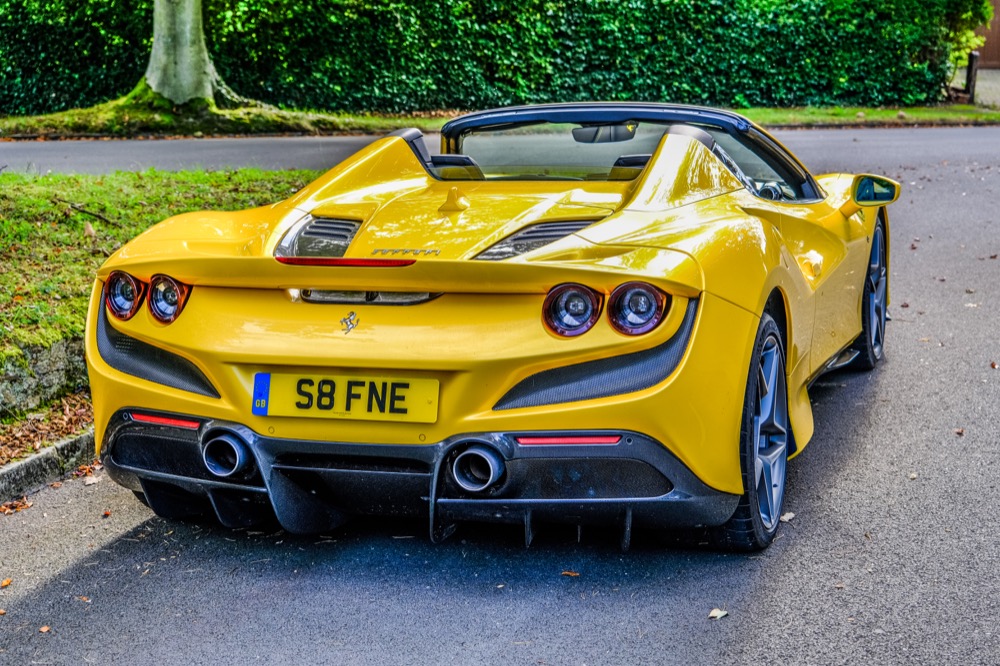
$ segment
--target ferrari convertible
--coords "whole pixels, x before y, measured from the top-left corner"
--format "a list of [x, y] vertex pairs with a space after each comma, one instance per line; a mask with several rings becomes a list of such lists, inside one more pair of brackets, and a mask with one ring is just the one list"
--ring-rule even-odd
[[626, 548], [634, 529], [704, 528], [719, 547], [745, 551], [765, 548], [780, 528], [788, 459], [802, 451], [814, 431], [808, 388], [822, 373], [846, 366], [872, 370], [883, 356], [889, 287], [889, 222], [886, 207], [898, 198], [900, 185], [882, 176], [835, 174], [816, 177], [764, 130], [735, 113], [698, 107], [632, 103], [582, 103], [517, 107], [475, 113], [447, 122], [433, 151], [417, 129], [402, 130], [374, 141], [284, 202], [242, 212], [190, 212], [159, 223], [117, 251], [98, 272], [88, 312], [86, 347], [98, 447], [109, 475], [163, 517], [211, 517], [232, 528], [275, 521], [292, 533], [328, 532], [355, 516], [403, 515], [427, 522], [431, 541], [443, 540], [464, 520], [522, 524], [527, 544], [544, 522], [618, 526]]

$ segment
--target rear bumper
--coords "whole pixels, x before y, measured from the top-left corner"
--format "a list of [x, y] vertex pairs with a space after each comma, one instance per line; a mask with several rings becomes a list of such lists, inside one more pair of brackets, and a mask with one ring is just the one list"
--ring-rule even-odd
[[[237, 423], [127, 409], [116, 412], [105, 430], [103, 461], [113, 480], [145, 495], [149, 505], [160, 515], [171, 517], [214, 515], [224, 526], [241, 527], [274, 520], [292, 533], [324, 533], [357, 515], [407, 515], [427, 518], [432, 541], [444, 539], [459, 521], [523, 523], [529, 543], [536, 520], [581, 524], [621, 524], [626, 544], [633, 525], [652, 527], [719, 525], [735, 511], [739, 496], [710, 489], [660, 443], [644, 435], [629, 431], [575, 432], [470, 433], [425, 445], [378, 445], [341, 442], [279, 439], [265, 436]], [[452, 472], [454, 457], [477, 444], [497, 454], [504, 471], [498, 483], [479, 493], [466, 492], [456, 483]], [[231, 477], [217, 477], [202, 461], [205, 443], [223, 434], [239, 439], [250, 458], [246, 470]], [[518, 442], [526, 437], [545, 438], [582, 435], [617, 441], [612, 444], [561, 444], [529, 445]], [[149, 423], [165, 416], [169, 423]], [[183, 425], [169, 424], [171, 418]]]

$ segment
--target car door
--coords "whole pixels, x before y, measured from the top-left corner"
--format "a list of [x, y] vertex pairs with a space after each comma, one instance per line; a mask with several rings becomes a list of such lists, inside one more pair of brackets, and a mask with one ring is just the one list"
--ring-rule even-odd
[[810, 357], [811, 372], [815, 372], [856, 337], [860, 330], [860, 302], [864, 279], [866, 236], [864, 219], [861, 213], [846, 217], [835, 207], [826, 201], [804, 204], [788, 203], [782, 206], [781, 227], [783, 237], [801, 272], [814, 291], [814, 319], [812, 347]]

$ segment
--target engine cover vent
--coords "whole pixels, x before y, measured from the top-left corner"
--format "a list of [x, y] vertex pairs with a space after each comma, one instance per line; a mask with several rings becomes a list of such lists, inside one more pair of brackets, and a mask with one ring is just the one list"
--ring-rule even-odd
[[506, 259], [526, 253], [578, 232], [595, 222], [595, 220], [570, 221], [539, 223], [523, 228], [512, 235], [498, 242], [475, 257], [476, 260], [497, 261]]
[[361, 225], [361, 221], [329, 218], [316, 218], [309, 216], [289, 230], [276, 249], [275, 257], [325, 257], [334, 258], [343, 257]]

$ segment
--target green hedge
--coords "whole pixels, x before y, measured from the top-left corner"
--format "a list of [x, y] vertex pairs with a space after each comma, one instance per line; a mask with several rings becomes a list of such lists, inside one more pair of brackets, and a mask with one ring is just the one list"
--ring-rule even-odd
[[[470, 109], [517, 103], [594, 99], [657, 100], [726, 106], [853, 105], [919, 104], [938, 100], [949, 73], [953, 51], [968, 40], [969, 30], [989, 18], [989, 0], [519, 0], [228, 0], [204, 0], [207, 37], [218, 70], [230, 86], [242, 95], [288, 107], [399, 112], [444, 108]], [[0, 115], [32, 114], [90, 105], [126, 94], [143, 75], [151, 41], [152, 0], [0, 0]]]

